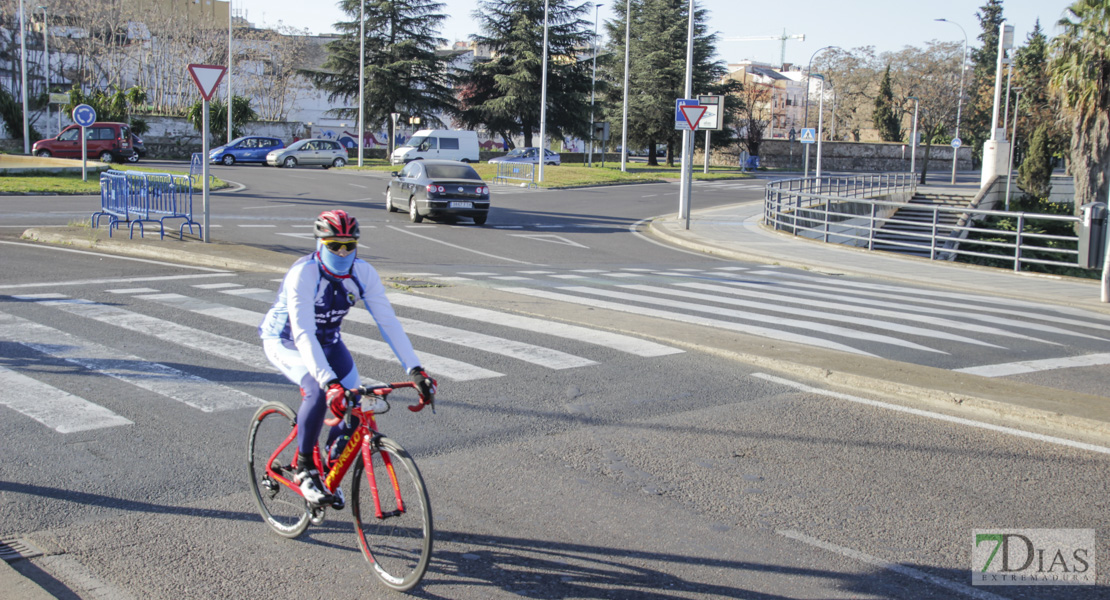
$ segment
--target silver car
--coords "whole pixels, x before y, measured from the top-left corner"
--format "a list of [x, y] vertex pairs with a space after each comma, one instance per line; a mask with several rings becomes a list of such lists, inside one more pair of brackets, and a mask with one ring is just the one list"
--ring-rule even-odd
[[320, 166], [326, 169], [332, 167], [342, 167], [346, 165], [348, 160], [348, 152], [340, 143], [332, 140], [310, 138], [297, 141], [287, 147], [276, 150], [267, 154], [266, 159], [268, 165], [291, 168], [299, 165], [310, 166]]

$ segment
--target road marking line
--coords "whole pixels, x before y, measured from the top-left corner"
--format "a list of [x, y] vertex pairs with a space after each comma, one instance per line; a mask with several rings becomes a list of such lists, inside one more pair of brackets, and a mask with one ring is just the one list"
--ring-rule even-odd
[[[256, 328], [264, 317], [263, 313], [206, 301], [178, 294], [169, 293], [146, 296], [138, 296], [138, 298], [154, 301], [200, 314]], [[463, 381], [499, 377], [503, 374], [460, 361], [420, 351], [423, 364], [434, 373], [456, 381]], [[389, 345], [384, 342], [351, 334], [345, 333], [342, 338], [350, 351], [380, 360], [398, 364], [396, 357]], [[247, 345], [262, 358], [261, 343], [257, 346]], [[265, 370], [274, 370], [267, 360]]]
[[776, 534], [868, 564], [884, 569], [915, 579], [932, 584], [963, 595], [982, 600], [1005, 600], [1004, 598], [991, 593], [958, 583], [915, 569], [881, 559], [859, 551], [822, 541], [793, 530], [777, 530]]
[[107, 347], [41, 324], [0, 312], [0, 337], [14, 340], [33, 339], [34, 343], [20, 340], [21, 344], [37, 351], [119, 380], [206, 412], [215, 412], [240, 408], [261, 406], [263, 400], [240, 391], [179, 370]]
[[690, 315], [678, 312], [666, 311], [621, 303], [583, 297], [537, 289], [512, 287], [498, 288], [506, 292], [513, 293], [628, 313], [705, 326], [717, 329], [725, 329], [772, 339], [837, 350], [865, 356], [876, 356], [867, 352], [839, 343], [819, 338], [762, 327]]
[[125, 283], [124, 284], [152, 281], [162, 281], [203, 278], [232, 276], [236, 273], [221, 271], [209, 274], [168, 276], [144, 277], [112, 279], [92, 279], [61, 282], [52, 282], [0, 285], [0, 289], [19, 289], [43, 287], [63, 287], [81, 285], [95, 285]]
[[535, 318], [448, 302], [407, 294], [392, 293], [388, 295], [392, 304], [482, 322], [583, 342], [609, 348], [643, 357], [654, 357], [682, 353], [683, 350], [631, 336]]
[[215, 289], [219, 289], [238, 288], [243, 286], [241, 284], [231, 283], [215, 283], [211, 284], [205, 284], [193, 285], [192, 287], [200, 289], [210, 290]]
[[[695, 303], [622, 292], [612, 290], [579, 286], [572, 286], [558, 289], [583, 294], [591, 294], [625, 301], [652, 304], [680, 310], [684, 312], [693, 311], [745, 321], [766, 321], [766, 316], [742, 311]], [[881, 343], [928, 352], [943, 354], [949, 353], [909, 341], [885, 335], [865, 332], [826, 323], [783, 317], [775, 317], [773, 321], [776, 325], [814, 331], [844, 338]]]
[[1021, 361], [956, 369], [956, 372], [967, 373], [991, 378], [1058, 369], [1105, 365], [1110, 364], [1110, 353], [1100, 353], [1085, 355], [1037, 360]]
[[1110, 454], [1110, 448], [1021, 430], [1003, 426], [903, 406], [813, 387], [787, 379], [763, 373], [752, 373], [753, 377], [773, 382], [805, 392], [831, 397], [860, 404], [972, 427], [1063, 446], [1099, 453]]
[[0, 241], [0, 244], [15, 245], [64, 252], [81, 254], [103, 258], [108, 258], [166, 266], [225, 274], [231, 274], [227, 270], [196, 266], [186, 265], [160, 261], [100, 253], [40, 244], [34, 243], [12, 242], [8, 241]]
[[430, 237], [417, 234], [391, 225], [389, 228], [399, 232], [407, 234], [431, 242], [437, 243], [460, 250], [496, 259], [514, 263], [537, 266], [543, 266], [532, 263], [478, 251], [468, 247], [454, 244]]
[[243, 228], [275, 228], [278, 226], [271, 224], [239, 224], [238, 227]]
[[151, 288], [121, 288], [117, 289], [109, 289], [105, 291], [109, 293], [120, 294], [128, 294], [151, 293], [157, 292], [158, 290]]
[[0, 403], [63, 434], [124, 425], [130, 425], [134, 423], [99, 405], [1, 366], [0, 367], [0, 385], [6, 392], [0, 396]]

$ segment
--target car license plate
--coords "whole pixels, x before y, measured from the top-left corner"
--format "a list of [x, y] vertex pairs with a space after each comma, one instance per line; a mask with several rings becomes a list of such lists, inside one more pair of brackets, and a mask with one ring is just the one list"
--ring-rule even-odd
[[468, 209], [473, 208], [472, 202], [457, 201], [449, 202], [449, 208], [455, 208]]

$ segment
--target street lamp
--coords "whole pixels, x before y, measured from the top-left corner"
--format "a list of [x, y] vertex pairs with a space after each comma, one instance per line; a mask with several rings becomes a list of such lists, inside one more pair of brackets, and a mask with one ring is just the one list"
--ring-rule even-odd
[[364, 11], [365, 1], [360, 0], [360, 27], [359, 94], [358, 123], [358, 166], [363, 168], [364, 122], [364, 73], [365, 51], [365, 24]]
[[1005, 210], [1010, 211], [1011, 184], [1014, 156], [1016, 149], [1016, 128], [1018, 117], [1020, 97], [1023, 90], [1022, 87], [1015, 86], [1011, 89], [1016, 93], [1016, 97], [1014, 105], [1014, 111], [1013, 124], [1010, 139], [1010, 144], [1009, 161], [1007, 173], [1007, 181], [1005, 201]]
[[43, 11], [43, 20], [44, 28], [43, 32], [44, 42], [44, 60], [45, 64], [44, 71], [44, 80], [45, 92], [47, 96], [46, 112], [45, 133], [49, 134], [50, 114], [50, 105], [49, 98], [50, 92], [49, 81], [50, 77], [49, 72], [49, 57], [48, 38], [49, 28], [47, 7], [41, 5], [37, 7]]
[[821, 85], [819, 99], [819, 110], [817, 134], [817, 149], [816, 170], [815, 174], [820, 194], [822, 167], [822, 149], [823, 127], [823, 100], [825, 93], [825, 80], [824, 76], [820, 76]]
[[[960, 89], [958, 101], [957, 118], [955, 132], [955, 139], [959, 139], [959, 135], [962, 109], [962, 101], [964, 85], [964, 78], [966, 70], [968, 40], [965, 29], [957, 23], [943, 18], [939, 18], [934, 21], [950, 23], [959, 27], [964, 36], [964, 48], [961, 56]], [[951, 178], [951, 184], [956, 184], [956, 176], [958, 153], [959, 147], [953, 147], [953, 158]]]
[[[830, 45], [818, 49], [812, 54], [807, 67], [805, 84], [806, 86], [806, 94], [804, 112], [804, 123], [803, 128], [808, 128], [808, 110], [810, 94], [810, 74], [812, 70], [812, 63], [817, 54], [828, 49], [838, 48], [839, 47]], [[805, 144], [806, 150], [804, 164], [804, 176], [808, 178], [809, 154], [809, 144]]]
[[19, 7], [19, 29], [21, 60], [22, 84], [23, 134], [24, 150], [24, 154], [30, 154], [28, 109], [27, 73], [26, 54], [25, 31], [25, 20], [24, 1], [20, 0]]
[[624, 77], [623, 105], [622, 124], [622, 147], [621, 172], [627, 172], [628, 142], [628, 119], [629, 97], [628, 97], [629, 85], [630, 32], [631, 13], [630, 15], [631, 0], [626, 0], [626, 23]]
[[538, 172], [537, 182], [543, 182], [544, 178], [544, 169], [546, 154], [546, 114], [547, 80], [548, 46], [549, 0], [545, 0], [544, 5], [544, 27], [542, 59], [543, 58], [541, 80], [541, 99], [540, 130], [539, 134], [540, 140], [539, 149]]
[[917, 142], [917, 135], [918, 113], [919, 99], [916, 97], [910, 96], [906, 99], [912, 99], [915, 105], [911, 141], [911, 173], [916, 174], [916, 169], [915, 165]]
[[593, 71], [591, 89], [590, 137], [589, 160], [589, 166], [592, 167], [595, 132], [594, 119], [595, 90], [596, 86], [596, 68], [598, 28], [599, 10], [602, 5], [601, 3], [595, 3], [595, 29], [593, 37]]

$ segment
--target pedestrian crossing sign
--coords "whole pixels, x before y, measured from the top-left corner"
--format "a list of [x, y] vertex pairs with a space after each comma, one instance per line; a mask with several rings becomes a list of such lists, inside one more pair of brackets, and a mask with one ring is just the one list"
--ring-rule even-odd
[[816, 139], [816, 133], [814, 128], [803, 128], [801, 131], [801, 137], [800, 139], [801, 143], [810, 144], [815, 143]]

